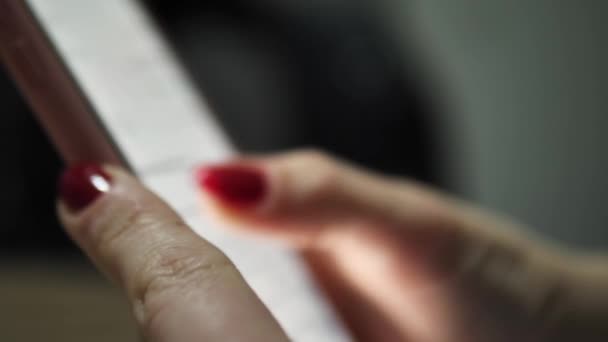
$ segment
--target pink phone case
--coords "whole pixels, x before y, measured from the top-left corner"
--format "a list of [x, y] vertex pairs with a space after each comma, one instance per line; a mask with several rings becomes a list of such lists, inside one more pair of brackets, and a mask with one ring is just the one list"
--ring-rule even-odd
[[49, 136], [62, 157], [68, 163], [90, 161], [119, 164], [127, 167], [127, 163], [97, 117], [94, 110], [58, 54], [37, 20], [22, 0], [0, 0], [0, 52], [3, 63]]

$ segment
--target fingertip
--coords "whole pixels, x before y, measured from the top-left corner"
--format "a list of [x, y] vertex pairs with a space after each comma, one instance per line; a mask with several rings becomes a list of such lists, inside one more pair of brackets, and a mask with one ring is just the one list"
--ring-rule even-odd
[[212, 165], [199, 167], [195, 172], [195, 179], [198, 186], [202, 192], [213, 200], [218, 202], [222, 205], [232, 209], [243, 210], [251, 209], [257, 207], [263, 203], [269, 194], [269, 184], [267, 175], [262, 168], [252, 165], [232, 163], [230, 164]]
[[102, 195], [110, 190], [113, 181], [112, 177], [100, 164], [92, 163], [78, 163], [67, 168], [60, 177], [58, 181], [58, 190], [60, 201], [70, 212], [75, 213], [80, 212], [97, 200]]

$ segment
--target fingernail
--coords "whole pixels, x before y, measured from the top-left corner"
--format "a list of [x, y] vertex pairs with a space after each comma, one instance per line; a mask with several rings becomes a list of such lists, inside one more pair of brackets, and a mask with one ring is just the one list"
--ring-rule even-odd
[[60, 196], [69, 209], [76, 212], [82, 210], [91, 204], [101, 195], [109, 190], [111, 185], [111, 177], [104, 171], [100, 165], [91, 163], [85, 163], [72, 166], [67, 169], [60, 178], [58, 188]]
[[266, 178], [262, 171], [256, 168], [242, 165], [221, 165], [217, 166], [205, 167], [199, 169], [196, 173], [196, 178], [199, 185], [206, 192], [228, 205], [240, 207], [250, 207], [260, 203], [266, 197], [268, 190], [268, 186]]

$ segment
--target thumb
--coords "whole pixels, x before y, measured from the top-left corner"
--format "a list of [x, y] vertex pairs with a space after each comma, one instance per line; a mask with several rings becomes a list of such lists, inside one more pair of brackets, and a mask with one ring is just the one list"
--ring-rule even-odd
[[[567, 296], [570, 261], [555, 249], [521, 233], [520, 228], [412, 182], [376, 176], [316, 152], [298, 152], [272, 157], [240, 160], [232, 164], [202, 168], [198, 174], [198, 180], [207, 195], [206, 202], [213, 213], [232, 226], [250, 233], [266, 235], [307, 251], [322, 252], [328, 264], [363, 297], [370, 300], [396, 323], [407, 326], [407, 334], [426, 341], [459, 341], [457, 335], [468, 341], [490, 340], [492, 327], [500, 326], [503, 321], [509, 322], [510, 337], [526, 335], [553, 318]], [[474, 334], [462, 330], [473, 322], [486, 322], [487, 329], [480, 329]]]
[[271, 315], [244, 281], [228, 258], [211, 244], [200, 238], [162, 201], [131, 176], [120, 169], [87, 164], [72, 167], [63, 176], [60, 182], [61, 199], [58, 206], [60, 220], [69, 234], [99, 268], [124, 290], [131, 302], [135, 315], [146, 340], [155, 341], [247, 340], [264, 341], [286, 340], [285, 336]]

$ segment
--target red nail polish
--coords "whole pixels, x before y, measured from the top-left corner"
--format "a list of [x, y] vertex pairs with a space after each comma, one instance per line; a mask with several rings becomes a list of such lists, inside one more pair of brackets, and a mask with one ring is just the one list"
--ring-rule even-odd
[[225, 203], [233, 206], [244, 207], [249, 207], [257, 204], [261, 202], [267, 194], [268, 188], [266, 178], [261, 170], [251, 167], [240, 165], [221, 165], [219, 166], [205, 167], [198, 170], [196, 176], [198, 183], [201, 188]]
[[89, 163], [84, 163], [72, 166], [67, 169], [60, 178], [58, 187], [59, 193], [64, 203], [73, 211], [79, 211], [85, 208], [95, 201], [101, 194], [108, 191], [111, 185], [111, 177], [104, 171], [100, 165]]

